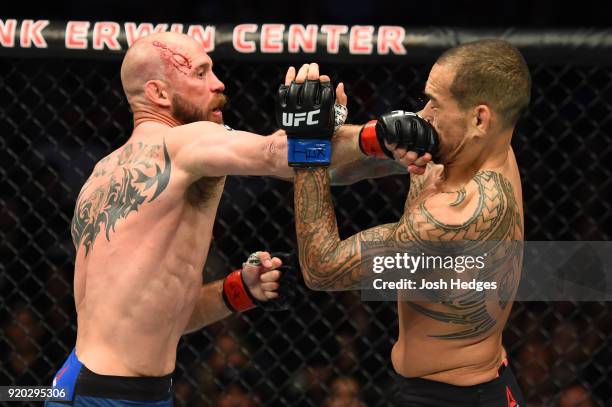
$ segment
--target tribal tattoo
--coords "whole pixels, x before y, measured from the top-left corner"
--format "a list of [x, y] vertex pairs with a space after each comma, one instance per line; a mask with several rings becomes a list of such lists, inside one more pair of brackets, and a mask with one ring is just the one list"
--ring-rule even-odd
[[295, 199], [296, 225], [300, 262], [302, 266], [306, 283], [311, 287], [322, 290], [354, 289], [359, 287], [360, 281], [361, 249], [359, 244], [363, 241], [386, 241], [392, 237], [396, 228], [397, 224], [388, 224], [364, 231], [344, 241], [340, 241], [333, 205], [329, 188], [329, 176], [323, 168], [314, 170], [296, 170], [294, 201]]
[[[473, 197], [476, 201], [476, 207], [467, 218], [452, 224], [442, 222], [426, 207], [427, 199], [418, 199], [424, 188], [424, 176], [412, 176], [411, 187], [404, 214], [398, 223], [379, 226], [359, 233], [341, 241], [339, 237], [329, 186], [328, 177], [324, 170], [297, 170], [295, 186], [296, 227], [300, 258], [305, 280], [310, 287], [323, 290], [357, 289], [360, 285], [362, 276], [361, 264], [369, 259], [362, 259], [361, 242], [409, 243], [429, 252], [441, 247], [440, 242], [471, 242], [470, 249], [476, 251], [486, 248], [490, 257], [486, 268], [475, 278], [484, 280], [494, 278], [499, 282], [499, 300], [497, 304], [501, 313], [517, 289], [523, 252], [517, 242], [522, 241], [523, 231], [520, 210], [510, 182], [498, 172], [488, 171], [478, 172], [471, 180], [476, 186]], [[484, 333], [496, 324], [496, 318], [488, 312], [484, 291], [471, 290], [467, 292], [451, 291], [442, 298], [439, 293], [429, 299], [437, 306], [430, 307], [412, 302], [407, 302], [412, 309], [437, 321], [459, 326], [455, 332], [431, 336], [442, 339], [472, 338]], [[448, 193], [448, 209], [460, 206], [466, 199], [466, 189], [462, 188], [452, 193]]]
[[[161, 145], [147, 145], [139, 142], [128, 144], [115, 156], [110, 156], [100, 161], [96, 166], [92, 174], [85, 184], [78, 197], [71, 227], [71, 232], [74, 244], [77, 251], [81, 243], [85, 248], [85, 257], [89, 253], [99, 233], [104, 230], [106, 239], [110, 242], [110, 233], [120, 219], [124, 219], [132, 212], [137, 212], [143, 203], [154, 201], [165, 189], [169, 182], [171, 171], [171, 163], [165, 142]], [[95, 181], [100, 181], [99, 186], [90, 188]], [[158, 166], [159, 160], [163, 158], [163, 169]], [[101, 177], [109, 177], [105, 180], [100, 180]]]

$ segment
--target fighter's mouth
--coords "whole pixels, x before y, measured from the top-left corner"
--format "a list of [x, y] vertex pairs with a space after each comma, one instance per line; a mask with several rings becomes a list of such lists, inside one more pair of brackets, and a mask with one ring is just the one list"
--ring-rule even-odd
[[222, 93], [219, 98], [218, 103], [214, 104], [212, 109], [211, 109], [213, 113], [221, 113], [224, 109], [227, 103], [227, 98]]

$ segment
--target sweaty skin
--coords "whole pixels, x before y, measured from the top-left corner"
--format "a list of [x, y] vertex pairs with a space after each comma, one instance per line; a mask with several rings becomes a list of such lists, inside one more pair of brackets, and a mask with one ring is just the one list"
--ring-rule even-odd
[[[411, 184], [403, 215], [398, 222], [374, 227], [342, 240], [339, 236], [329, 185], [329, 175], [323, 170], [297, 170], [295, 181], [295, 202], [296, 226], [301, 268], [307, 285], [314, 290], [342, 290], [359, 288], [362, 277], [361, 242], [385, 241], [420, 245], [445, 241], [520, 242], [523, 238], [523, 213], [520, 177], [514, 154], [510, 146], [512, 129], [499, 127], [489, 114], [467, 121], [448, 91], [454, 73], [449, 67], [433, 66], [425, 91], [431, 100], [420, 114], [433, 123], [440, 136], [440, 149], [443, 165], [430, 163], [422, 175], [411, 174]], [[419, 377], [460, 386], [479, 384], [494, 379], [506, 353], [502, 345], [502, 331], [508, 318], [519, 281], [522, 256], [521, 250], [505, 251], [513, 245], [497, 243], [489, 254], [503, 260], [496, 279], [506, 294], [505, 299], [487, 299], [471, 290], [453, 293], [453, 298], [434, 298], [430, 301], [398, 301], [399, 337], [392, 351], [391, 360], [397, 373], [407, 377]], [[396, 159], [408, 166], [413, 164], [416, 154], [395, 149]], [[478, 137], [463, 137], [474, 133]]]
[[[76, 355], [89, 369], [98, 374], [124, 376], [161, 376], [174, 372], [178, 340], [184, 333], [198, 329], [231, 314], [222, 301], [222, 280], [203, 285], [202, 272], [210, 245], [212, 229], [226, 175], [266, 175], [292, 179], [294, 173], [287, 165], [287, 139], [281, 132], [265, 137], [245, 132], [229, 130], [223, 126], [224, 84], [213, 74], [213, 62], [198, 42], [184, 35], [164, 33], [150, 35], [136, 42], [127, 52], [121, 70], [122, 85], [134, 115], [134, 130], [125, 144], [98, 162], [78, 196], [71, 228], [76, 254], [74, 291], [78, 320]], [[332, 158], [335, 166], [352, 163], [363, 158], [354, 135], [346, 136], [339, 134], [333, 141], [336, 150]], [[252, 292], [262, 300], [275, 298], [279, 273], [271, 270], [279, 266], [279, 261], [273, 258], [259, 282], [254, 280]]]

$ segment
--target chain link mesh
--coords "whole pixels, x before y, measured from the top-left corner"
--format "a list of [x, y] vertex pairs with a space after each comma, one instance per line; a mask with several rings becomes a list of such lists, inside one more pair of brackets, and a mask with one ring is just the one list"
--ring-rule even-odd
[[[74, 344], [76, 318], [72, 294], [73, 250], [69, 229], [76, 195], [97, 160], [124, 143], [131, 131], [131, 116], [119, 81], [119, 62], [51, 59], [4, 59], [0, 65], [0, 185], [0, 251], [2, 270], [0, 277], [0, 384], [48, 384]], [[183, 338], [179, 346], [176, 379], [176, 403], [180, 406], [282, 406], [387, 405], [391, 377], [390, 350], [397, 333], [397, 311], [393, 303], [363, 303], [357, 293], [313, 293], [301, 285], [293, 310], [269, 315], [258, 309], [232, 317]], [[531, 66], [534, 86], [530, 110], [520, 124], [513, 141], [523, 180], [526, 240], [609, 240], [612, 236], [611, 180], [612, 122], [612, 67], [546, 66]], [[569, 397], [582, 394], [596, 405], [612, 405], [611, 311], [607, 303], [515, 303], [504, 337], [513, 367], [530, 405], [565, 406]], [[241, 263], [255, 249], [285, 251], [295, 249], [292, 184], [267, 178], [233, 177], [227, 181], [217, 218], [204, 280], [218, 279]], [[349, 96], [349, 122], [360, 123], [393, 108], [418, 109], [429, 66], [396, 64], [324, 65], [321, 70], [346, 83]], [[217, 75], [225, 82], [232, 103], [224, 118], [231, 127], [267, 134], [275, 129], [273, 95], [286, 67], [281, 64], [256, 64], [216, 61]], [[396, 176], [332, 189], [342, 237], [378, 224], [397, 221], [407, 192], [407, 177]]]

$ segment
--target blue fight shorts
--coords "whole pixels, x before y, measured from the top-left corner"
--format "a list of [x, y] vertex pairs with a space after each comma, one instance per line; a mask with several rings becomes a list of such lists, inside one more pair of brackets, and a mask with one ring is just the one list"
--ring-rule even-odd
[[172, 374], [161, 377], [132, 377], [99, 375], [86, 368], [78, 359], [74, 349], [57, 373], [53, 381], [53, 387], [61, 391], [65, 395], [61, 400], [47, 401], [44, 406], [53, 407], [63, 407], [67, 405], [78, 406], [110, 407], [115, 406], [132, 406], [173, 407]]

